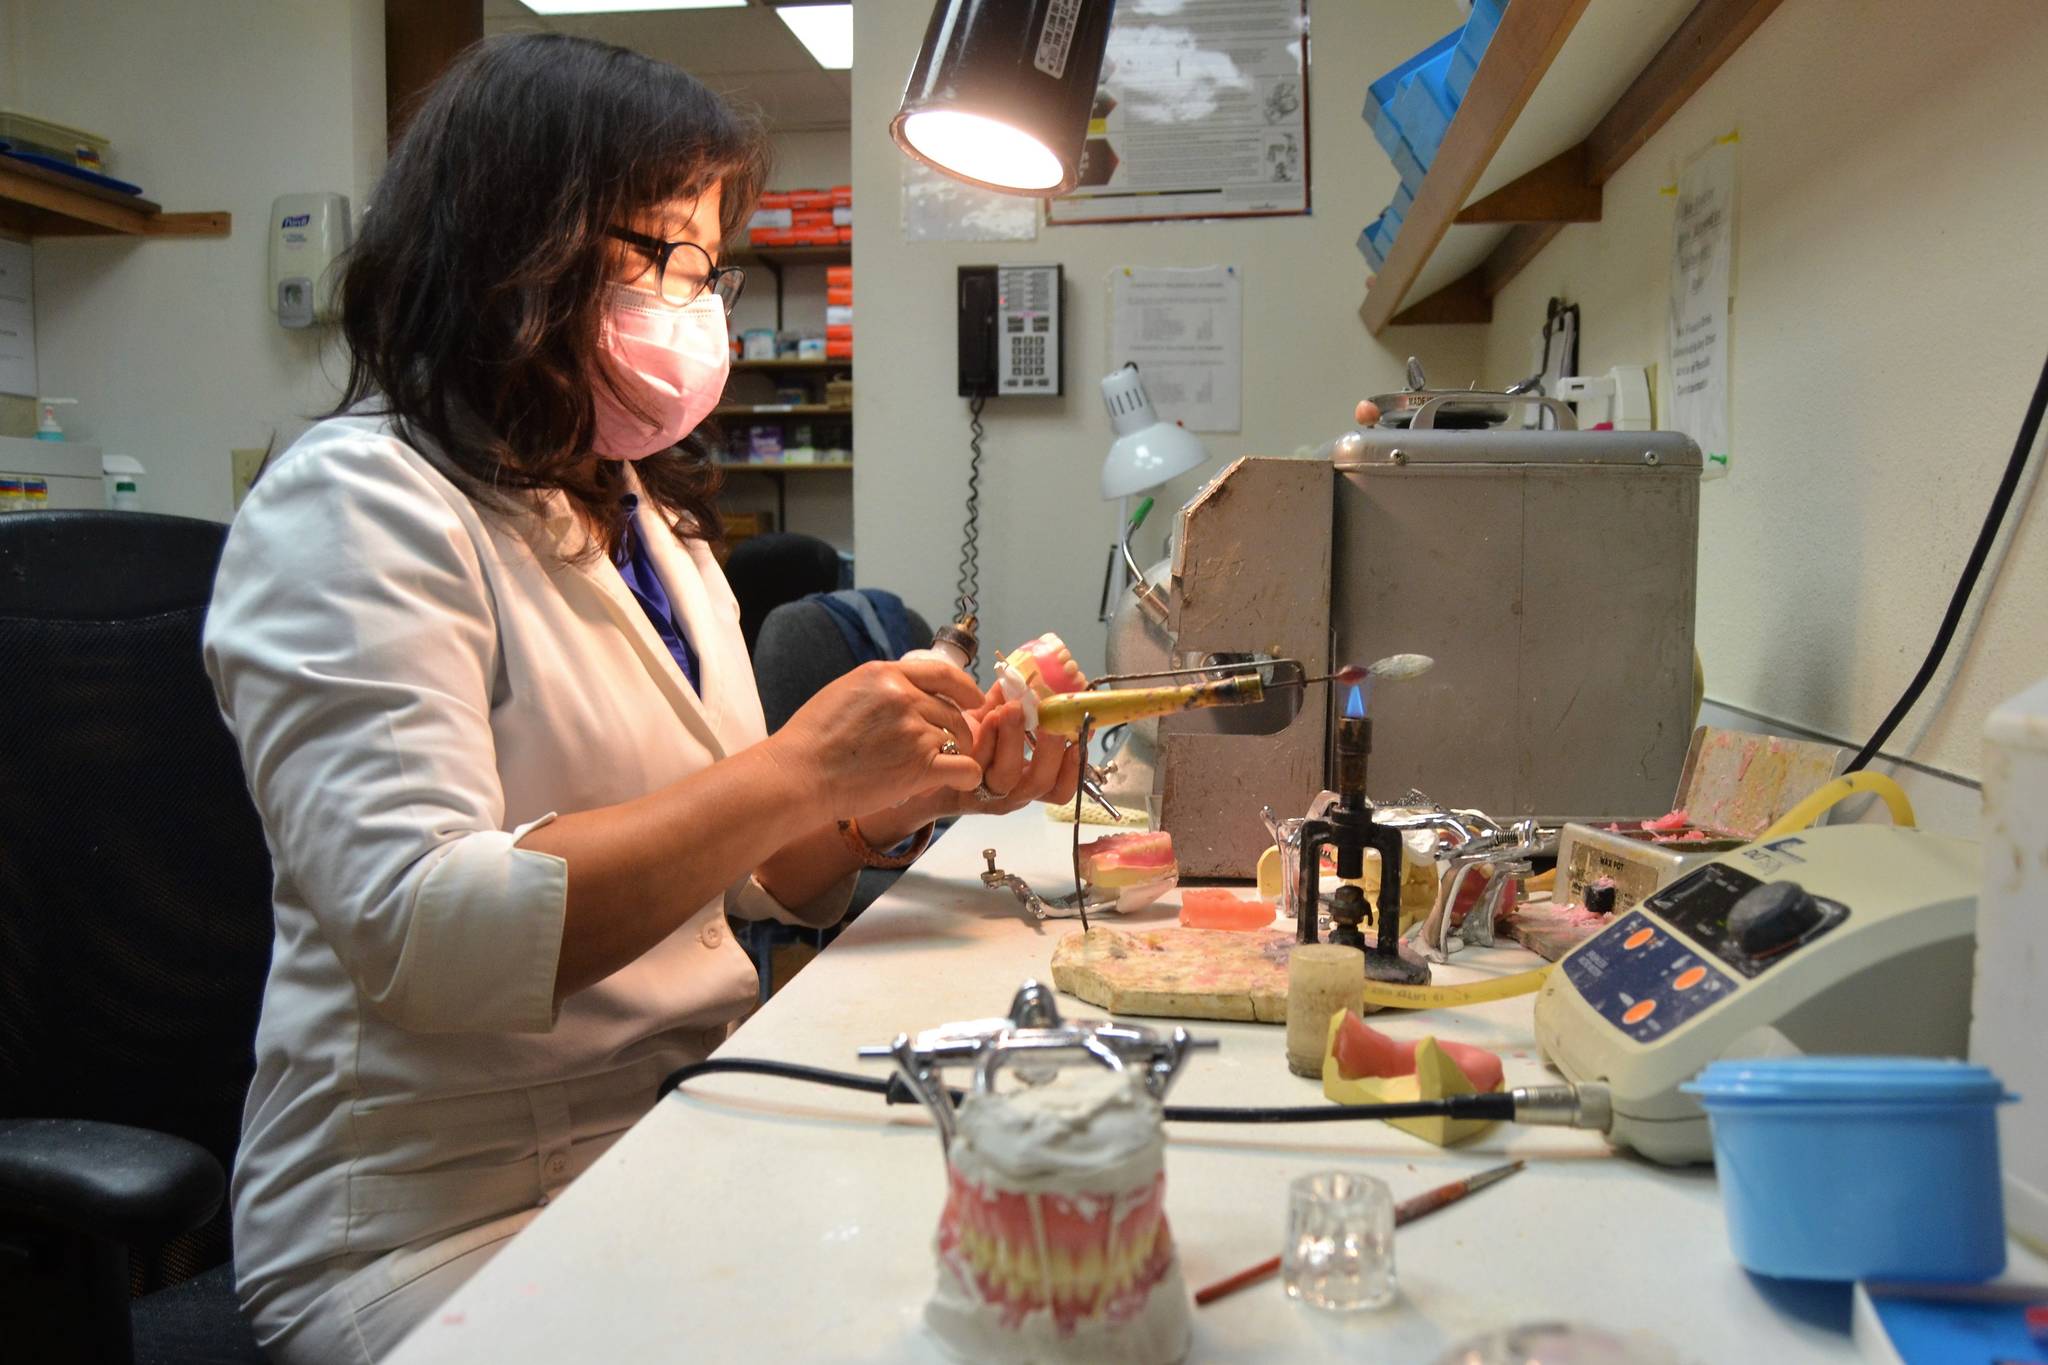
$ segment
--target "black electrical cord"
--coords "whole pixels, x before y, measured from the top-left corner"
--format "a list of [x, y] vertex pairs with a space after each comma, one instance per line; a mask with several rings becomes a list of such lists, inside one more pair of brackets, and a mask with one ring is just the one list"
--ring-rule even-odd
[[[1442, 1116], [1456, 1119], [1513, 1120], [1516, 1106], [1511, 1093], [1495, 1092], [1398, 1103], [1282, 1107], [1162, 1106], [1166, 1121], [1197, 1123], [1252, 1123], [1265, 1124]], [[662, 1081], [656, 1098], [665, 1097], [683, 1083], [703, 1075], [721, 1073], [756, 1074], [809, 1082], [880, 1095], [890, 1104], [917, 1103], [918, 1099], [900, 1074], [893, 1073], [886, 1079], [785, 1062], [743, 1058], [715, 1058], [677, 1068]], [[965, 1093], [955, 1089], [948, 1091], [957, 1104]]]
[[982, 442], [986, 433], [981, 418], [987, 395], [977, 393], [969, 401], [971, 455], [959, 576], [956, 584], [955, 619], [959, 620], [978, 612], [978, 523], [980, 475], [983, 458]]
[[1955, 635], [2035, 446], [2048, 402], [2048, 360], [2044, 366], [2026, 413], [2016, 442], [1987, 514], [1932, 644], [1918, 671], [1889, 713], [1844, 772], [1860, 771], [1877, 757], [1883, 745], [1916, 704], [1935, 675]]

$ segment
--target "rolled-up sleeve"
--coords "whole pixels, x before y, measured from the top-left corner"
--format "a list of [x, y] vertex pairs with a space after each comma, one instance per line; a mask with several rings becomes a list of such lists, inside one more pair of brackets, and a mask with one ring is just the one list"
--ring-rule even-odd
[[727, 914], [735, 919], [770, 920], [811, 928], [825, 928], [837, 923], [844, 917], [850, 905], [857, 883], [857, 873], [849, 873], [812, 899], [795, 906], [785, 905], [750, 875], [728, 891], [725, 903]]
[[475, 514], [452, 503], [461, 495], [408, 460], [389, 439], [365, 435], [290, 459], [264, 478], [240, 512], [222, 561], [206, 631], [205, 658], [271, 842], [279, 877], [307, 907], [369, 1007], [399, 1026], [423, 1032], [549, 1030], [555, 1021], [554, 985], [566, 909], [567, 869], [562, 859], [516, 846], [519, 837], [545, 819], [508, 829], [489, 713], [497, 660], [495, 614], [471, 529]]

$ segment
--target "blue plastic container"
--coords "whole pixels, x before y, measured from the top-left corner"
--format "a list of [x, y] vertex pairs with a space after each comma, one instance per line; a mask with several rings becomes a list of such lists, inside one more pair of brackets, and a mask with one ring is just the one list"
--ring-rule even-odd
[[1485, 51], [1494, 36], [1508, 0], [1474, 0], [1471, 13], [1452, 50], [1445, 82], [1453, 108], [1462, 102]]
[[1396, 192], [1386, 211], [1386, 215], [1394, 224], [1397, 230], [1400, 224], [1405, 223], [1405, 215], [1412, 207], [1414, 200], [1414, 193], [1404, 184], [1396, 188]]
[[1682, 1089], [1699, 1098], [1711, 1121], [1717, 1171], [1734, 1255], [1746, 1269], [1768, 1276], [1822, 1280], [1888, 1279], [1978, 1282], [2003, 1272], [2006, 1254], [1995, 1109], [2012, 1098], [1988, 1069], [1959, 1062], [1916, 1058], [1798, 1057], [1715, 1062]]
[[1378, 217], [1363, 230], [1357, 240], [1357, 248], [1372, 269], [1376, 272], [1383, 266], [1385, 252], [1381, 245], [1381, 233], [1385, 217], [1384, 214]]
[[1393, 100], [1392, 113], [1405, 141], [1425, 168], [1432, 164], [1456, 111], [1456, 104], [1451, 100], [1445, 85], [1451, 52], [1447, 49], [1418, 67], [1403, 81]]
[[1401, 128], [1393, 113], [1394, 102], [1404, 83], [1418, 68], [1440, 57], [1447, 58], [1461, 35], [1462, 30], [1455, 30], [1403, 62], [1370, 84], [1363, 115], [1381, 146], [1393, 158], [1404, 140]]

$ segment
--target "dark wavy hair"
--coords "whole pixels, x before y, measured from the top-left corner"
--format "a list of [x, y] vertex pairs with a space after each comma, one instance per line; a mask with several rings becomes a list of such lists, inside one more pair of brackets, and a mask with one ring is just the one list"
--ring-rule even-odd
[[[350, 360], [345, 394], [336, 410], [381, 414], [482, 508], [510, 516], [529, 511], [546, 490], [559, 490], [581, 508], [604, 548], [616, 547], [625, 525], [619, 501], [626, 477], [617, 461], [591, 459], [599, 389], [632, 401], [601, 348], [601, 322], [618, 244], [605, 233], [648, 208], [722, 187], [721, 230], [729, 241], [746, 221], [767, 172], [767, 148], [761, 127], [678, 68], [611, 45], [565, 34], [520, 34], [488, 38], [464, 52], [423, 98], [391, 156], [345, 263], [339, 293]], [[713, 501], [721, 479], [704, 438], [693, 433], [675, 447], [638, 461], [635, 473], [680, 536], [718, 541], [724, 533]]]

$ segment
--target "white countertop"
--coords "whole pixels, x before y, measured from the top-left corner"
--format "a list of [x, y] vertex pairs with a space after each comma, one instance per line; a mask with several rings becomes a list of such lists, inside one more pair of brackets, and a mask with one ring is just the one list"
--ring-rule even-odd
[[[925, 1111], [860, 1094], [762, 1077], [710, 1076], [662, 1102], [402, 1346], [398, 1365], [448, 1361], [941, 1361], [919, 1318], [936, 1271], [930, 1246], [943, 1199], [943, 1157]], [[1852, 1361], [1847, 1295], [1806, 1300], [1748, 1276], [1731, 1258], [1711, 1168], [1669, 1169], [1614, 1153], [1593, 1133], [1500, 1125], [1458, 1149], [1439, 1149], [1377, 1122], [1268, 1127], [1170, 1126], [1167, 1208], [1188, 1286], [1196, 1289], [1279, 1251], [1288, 1180], [1310, 1170], [1348, 1164], [1386, 1180], [1398, 1200], [1517, 1155], [1530, 1169], [1398, 1233], [1399, 1303], [1380, 1312], [1333, 1318], [1286, 1300], [1277, 1277], [1196, 1311], [1192, 1361], [1353, 1359], [1424, 1363], [1466, 1336], [1521, 1321], [1556, 1318], [1654, 1334], [1689, 1362]], [[981, 848], [998, 847], [1004, 868], [1057, 891], [1071, 831], [1032, 811], [964, 820], [719, 1052], [888, 1074], [854, 1058], [854, 1048], [947, 1021], [1002, 1014], [1023, 979], [1048, 979], [1052, 945], [1078, 922], [1027, 923], [1010, 895], [980, 886]], [[1189, 1022], [1223, 1047], [1192, 1057], [1169, 1099], [1186, 1105], [1319, 1103], [1320, 1086], [1286, 1071], [1280, 1026]], [[1437, 1033], [1502, 1051], [1510, 1085], [1554, 1080], [1534, 1055], [1531, 996], [1463, 1009], [1374, 1019], [1390, 1034]], [[1468, 956], [1491, 970], [1439, 969], [1450, 982], [1532, 966], [1532, 955], [1502, 948]], [[2015, 1247], [2010, 1273], [2040, 1279], [2044, 1263]], [[1124, 922], [1171, 922], [1176, 898]], [[1102, 1012], [1063, 995], [1069, 1017]]]

